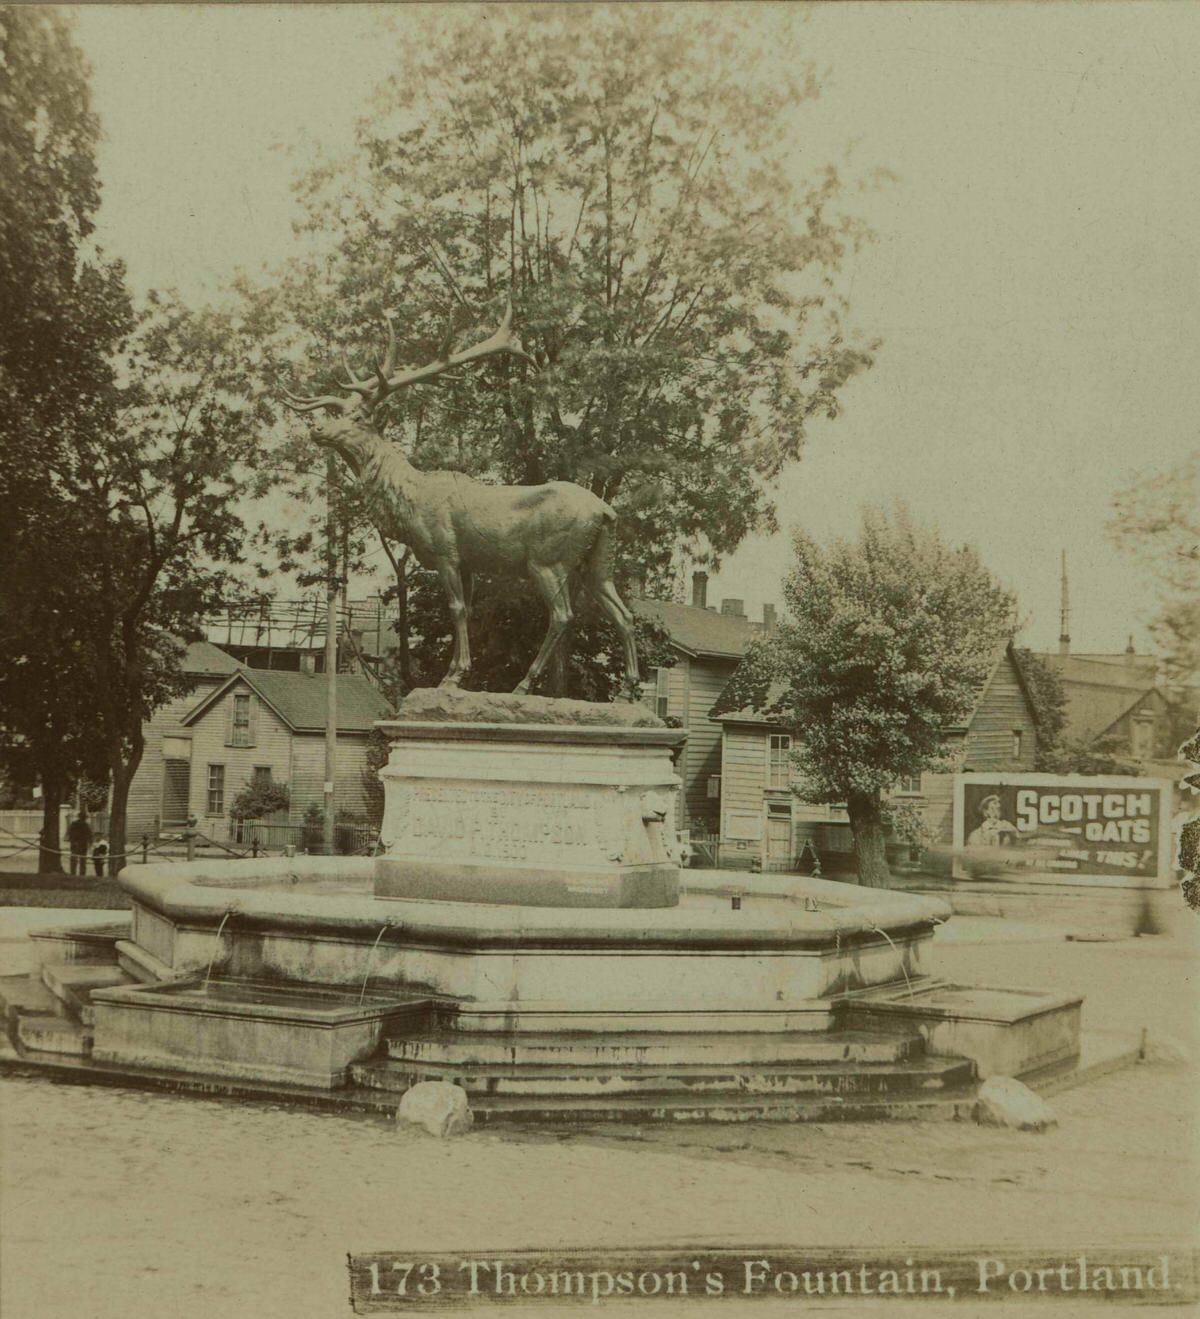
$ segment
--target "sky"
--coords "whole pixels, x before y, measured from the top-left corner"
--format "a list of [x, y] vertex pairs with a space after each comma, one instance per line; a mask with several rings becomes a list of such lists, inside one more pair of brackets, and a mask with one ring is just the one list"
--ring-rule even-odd
[[[795, 109], [800, 160], [886, 168], [895, 180], [855, 202], [878, 236], [845, 269], [852, 324], [884, 341], [875, 367], [845, 390], [843, 416], [814, 424], [803, 458], [779, 484], [780, 536], [750, 540], [713, 577], [708, 598], [741, 597], [752, 617], [780, 597], [794, 527], [821, 538], [854, 533], [862, 503], [900, 499], [954, 542], [969, 541], [1021, 602], [1024, 643], [1051, 650], [1059, 637], [1059, 554], [1068, 553], [1075, 651], [1122, 651], [1131, 632], [1140, 650], [1154, 589], [1107, 542], [1111, 498], [1140, 473], [1167, 470], [1200, 445], [1200, 5], [1170, 4], [829, 4], [810, 10], [802, 53], [826, 70], [818, 100]], [[134, 290], [173, 286], [194, 302], [219, 297], [233, 274], [283, 260], [294, 242], [291, 177], [319, 151], [343, 153], [373, 84], [388, 72], [395, 40], [420, 40], [429, 15], [419, 4], [389, 11], [396, 36], [382, 36], [381, 11], [372, 5], [89, 6], [76, 10], [76, 38], [92, 65], [93, 102], [102, 122], [100, 241], [127, 262]], [[755, 23], [760, 7], [745, 5], [741, 21]]]

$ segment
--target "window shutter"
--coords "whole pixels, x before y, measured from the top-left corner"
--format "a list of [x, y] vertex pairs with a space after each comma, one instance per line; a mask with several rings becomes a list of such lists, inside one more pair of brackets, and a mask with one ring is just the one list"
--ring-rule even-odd
[[248, 711], [248, 740], [247, 745], [252, 747], [256, 745], [256, 736], [258, 707], [259, 701], [252, 693], [249, 698]]
[[234, 725], [236, 705], [236, 694], [232, 692], [227, 696], [226, 708], [225, 745], [232, 746], [234, 741]]

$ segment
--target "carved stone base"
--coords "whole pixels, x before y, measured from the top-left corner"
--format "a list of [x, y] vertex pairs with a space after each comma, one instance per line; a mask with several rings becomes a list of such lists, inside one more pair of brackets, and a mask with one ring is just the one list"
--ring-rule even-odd
[[678, 902], [678, 848], [674, 825], [679, 780], [672, 767], [672, 754], [685, 735], [662, 725], [645, 707], [595, 705], [590, 703], [440, 689], [413, 693], [394, 720], [380, 725], [394, 745], [389, 762], [381, 773], [386, 798], [382, 835], [385, 854], [378, 859], [375, 892], [380, 897], [568, 907], [666, 907]]

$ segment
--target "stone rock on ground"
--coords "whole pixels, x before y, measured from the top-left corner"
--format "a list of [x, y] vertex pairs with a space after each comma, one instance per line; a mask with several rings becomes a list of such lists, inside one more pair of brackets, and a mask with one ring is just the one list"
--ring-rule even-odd
[[1018, 1130], [1039, 1132], [1058, 1124], [1052, 1111], [1043, 1099], [1018, 1080], [1008, 1077], [991, 1077], [984, 1082], [980, 1088], [974, 1114], [976, 1122], [981, 1125], [1005, 1127]]
[[546, 724], [648, 728], [663, 728], [663, 722], [644, 705], [623, 701], [606, 703], [505, 693], [467, 691], [451, 687], [413, 689], [400, 703], [394, 718], [401, 721], [484, 723], [503, 724]]
[[396, 1116], [398, 1122], [420, 1126], [430, 1134], [440, 1138], [465, 1134], [473, 1126], [473, 1115], [469, 1107], [467, 1094], [461, 1087], [442, 1081], [417, 1082], [403, 1094]]

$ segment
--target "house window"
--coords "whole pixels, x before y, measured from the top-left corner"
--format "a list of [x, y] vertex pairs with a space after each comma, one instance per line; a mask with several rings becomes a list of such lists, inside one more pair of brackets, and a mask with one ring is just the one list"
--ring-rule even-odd
[[1022, 753], [1023, 731], [1015, 728], [1012, 732], [1012, 757], [1014, 761], [1019, 761]]
[[234, 696], [233, 726], [231, 743], [235, 746], [246, 747], [252, 745], [250, 731], [250, 694], [240, 693]]
[[270, 786], [272, 782], [272, 770], [270, 766], [254, 766], [252, 773], [252, 786], [256, 789], [264, 789]]
[[211, 816], [222, 816], [224, 812], [225, 768], [224, 764], [209, 764], [207, 774], [207, 806], [206, 813]]
[[1154, 737], [1154, 720], [1138, 716], [1133, 722], [1132, 735], [1132, 755], [1138, 759], [1150, 759], [1153, 753]]
[[665, 719], [668, 715], [668, 678], [669, 670], [664, 667], [658, 667], [655, 672], [655, 714], [661, 719]]
[[710, 775], [707, 780], [707, 796], [711, 799], [719, 799], [721, 794], [721, 775]]
[[898, 780], [894, 791], [894, 795], [920, 795], [922, 791], [922, 777], [919, 773], [915, 775], [903, 776]]
[[778, 734], [770, 734], [768, 742], [767, 787], [773, 789], [785, 788], [789, 785], [791, 740], [790, 735]]

